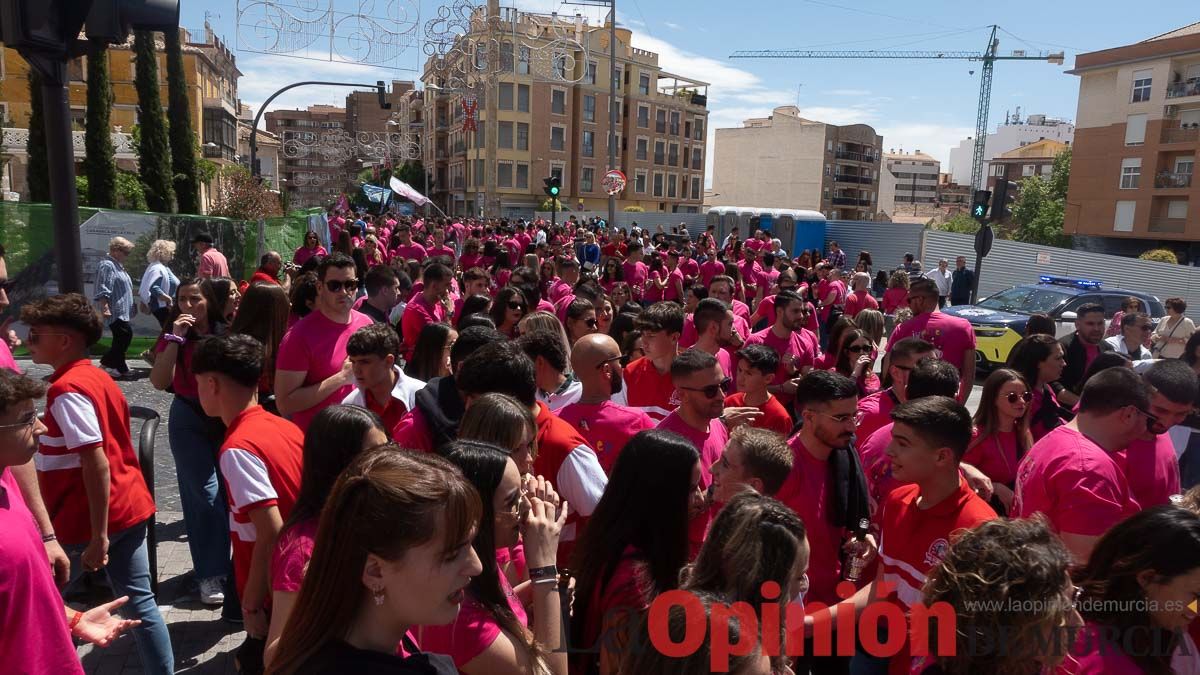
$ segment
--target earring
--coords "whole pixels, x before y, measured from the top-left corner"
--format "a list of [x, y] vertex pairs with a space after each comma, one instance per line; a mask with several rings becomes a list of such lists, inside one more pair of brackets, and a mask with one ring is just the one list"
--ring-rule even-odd
[[379, 587], [372, 590], [373, 599], [376, 606], [380, 606], [384, 603], [385, 592], [383, 588]]

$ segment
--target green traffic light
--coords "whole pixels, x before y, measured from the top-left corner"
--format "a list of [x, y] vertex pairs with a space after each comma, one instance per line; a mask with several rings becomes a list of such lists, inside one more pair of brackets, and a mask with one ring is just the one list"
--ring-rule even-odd
[[557, 196], [559, 193], [559, 188], [555, 187], [551, 187], [550, 190], [550, 195], [553, 196]]
[[985, 210], [983, 206], [976, 206], [975, 210], [975, 214], [976, 216], [980, 216], [984, 215], [984, 210]]

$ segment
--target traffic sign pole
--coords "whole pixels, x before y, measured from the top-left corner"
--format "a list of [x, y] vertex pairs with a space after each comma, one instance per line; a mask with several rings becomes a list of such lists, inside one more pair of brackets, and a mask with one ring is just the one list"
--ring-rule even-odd
[[994, 232], [990, 225], [984, 223], [976, 233], [974, 244], [976, 255], [970, 301], [974, 305], [977, 301], [979, 283], [983, 258], [990, 253], [994, 239]]

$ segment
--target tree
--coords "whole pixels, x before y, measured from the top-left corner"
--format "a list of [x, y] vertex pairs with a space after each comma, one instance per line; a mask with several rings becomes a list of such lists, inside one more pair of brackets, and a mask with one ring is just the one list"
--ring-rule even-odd
[[107, 47], [96, 41], [92, 41], [87, 62], [87, 108], [85, 122], [85, 136], [86, 156], [83, 167], [86, 178], [86, 200], [81, 199], [79, 203], [101, 208], [114, 208], [117, 200], [116, 191], [117, 171], [114, 149], [111, 138], [110, 114], [114, 99], [110, 79]]
[[1180, 264], [1177, 256], [1172, 250], [1162, 248], [1145, 251], [1137, 258], [1143, 260], [1154, 261], [1172, 264]]
[[41, 79], [36, 70], [31, 68], [29, 72], [29, 79], [31, 110], [26, 148], [27, 156], [27, 190], [29, 201], [41, 203], [50, 202], [50, 192], [48, 162], [42, 100]]
[[139, 156], [139, 175], [145, 189], [146, 200], [150, 210], [163, 213], [175, 213], [175, 199], [167, 121], [163, 111], [160, 94], [157, 54], [153, 32], [140, 30], [135, 32], [135, 85], [138, 97], [138, 115], [140, 132], [138, 152]]
[[167, 66], [168, 96], [169, 137], [174, 178], [173, 185], [177, 198], [179, 212], [195, 214], [201, 213], [200, 194], [200, 183], [197, 164], [196, 137], [191, 125], [192, 121], [180, 39], [178, 30], [164, 31], [164, 38]]
[[246, 168], [239, 166], [229, 166], [222, 169], [217, 184], [216, 195], [209, 215], [245, 220], [257, 220], [263, 218], [278, 216], [283, 214], [278, 196], [267, 187], [260, 178], [252, 176]]
[[973, 218], [965, 213], [957, 213], [946, 220], [939, 223], [931, 221], [928, 228], [942, 231], [974, 235], [979, 230], [980, 224]]
[[1069, 238], [1063, 234], [1063, 227], [1072, 153], [1068, 150], [1056, 156], [1050, 177], [1034, 176], [1021, 181], [1019, 195], [1012, 209], [1012, 221], [1016, 226], [1013, 237], [1017, 241], [1055, 246], [1065, 246]]
[[144, 187], [136, 173], [129, 171], [119, 171], [116, 180], [116, 208], [125, 210], [148, 211]]

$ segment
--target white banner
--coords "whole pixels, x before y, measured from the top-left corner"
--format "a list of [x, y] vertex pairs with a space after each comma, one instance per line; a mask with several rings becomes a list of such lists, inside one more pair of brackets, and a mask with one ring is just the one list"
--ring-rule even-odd
[[431, 201], [412, 187], [406, 183], [393, 176], [390, 181], [391, 190], [397, 194], [408, 199], [418, 206], [423, 206]]

